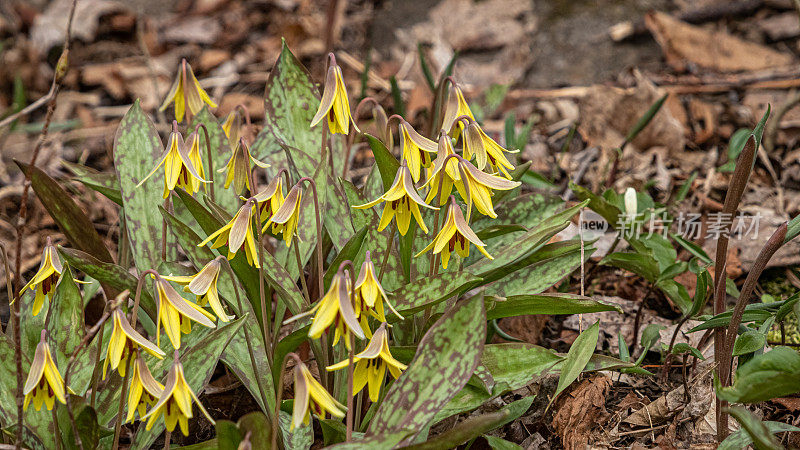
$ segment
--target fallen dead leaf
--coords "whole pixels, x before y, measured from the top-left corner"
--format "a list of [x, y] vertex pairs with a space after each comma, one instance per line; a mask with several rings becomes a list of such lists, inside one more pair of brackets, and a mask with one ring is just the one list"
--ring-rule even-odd
[[718, 114], [717, 107], [711, 103], [703, 101], [697, 98], [692, 98], [689, 103], [689, 110], [695, 125], [694, 136], [694, 143], [698, 145], [702, 144], [714, 137], [716, 130], [716, 118]]
[[[43, 53], [63, 41], [69, 14], [72, 4], [72, 0], [54, 0], [43, 13], [36, 16], [30, 34], [31, 40], [36, 48]], [[73, 37], [88, 42], [93, 41], [97, 30], [100, 17], [111, 12], [122, 11], [128, 11], [124, 3], [111, 0], [83, 0], [77, 3], [74, 15], [72, 30]]]
[[553, 420], [553, 426], [565, 449], [584, 449], [597, 432], [602, 431], [603, 425], [608, 416], [605, 406], [606, 396], [612, 384], [611, 378], [605, 375], [597, 375], [583, 381], [576, 387], [562, 397], [557, 403]]
[[787, 12], [761, 19], [756, 21], [756, 24], [761, 31], [767, 35], [771, 40], [775, 41], [792, 38], [800, 36], [800, 23], [796, 12]]
[[677, 70], [682, 71], [686, 69], [688, 62], [707, 68], [727, 72], [734, 72], [748, 70], [757, 70], [789, 65], [793, 63], [793, 57], [758, 44], [742, 40], [724, 31], [712, 31], [683, 22], [665, 13], [653, 12], [645, 15], [645, 23], [664, 52], [668, 64]]
[[800, 398], [794, 397], [782, 397], [780, 398], [775, 398], [769, 401], [774, 403], [778, 403], [792, 412], [800, 410]]
[[[592, 86], [588, 94], [579, 103], [581, 120], [578, 130], [590, 146], [598, 146], [607, 150], [617, 148], [624, 140], [625, 136], [641, 117], [663, 94], [648, 81], [640, 78], [638, 87], [625, 89], [600, 85]], [[655, 146], [662, 146], [667, 148], [671, 155], [682, 151], [685, 143], [684, 128], [679, 121], [675, 119], [667, 108], [662, 108], [654, 117], [648, 126], [641, 131], [631, 144], [634, 148], [643, 151]]]

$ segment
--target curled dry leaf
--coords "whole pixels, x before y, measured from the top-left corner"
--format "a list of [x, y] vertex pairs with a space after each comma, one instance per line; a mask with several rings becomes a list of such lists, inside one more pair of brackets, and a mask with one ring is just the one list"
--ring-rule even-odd
[[612, 384], [611, 378], [605, 375], [597, 375], [582, 382], [568, 394], [563, 396], [556, 406], [553, 424], [556, 432], [560, 437], [564, 449], [584, 449], [590, 442], [598, 442], [593, 434], [603, 430], [596, 425], [603, 423], [608, 415], [605, 408], [606, 396]]

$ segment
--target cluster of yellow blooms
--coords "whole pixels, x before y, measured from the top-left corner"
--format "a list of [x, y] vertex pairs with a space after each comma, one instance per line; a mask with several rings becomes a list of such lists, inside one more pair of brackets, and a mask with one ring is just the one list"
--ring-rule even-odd
[[[505, 156], [506, 150], [486, 134], [476, 122], [459, 86], [450, 81], [441, 133], [436, 142], [421, 135], [401, 117], [398, 126], [403, 155], [392, 186], [377, 199], [354, 208], [369, 208], [384, 202], [378, 231], [385, 229], [394, 218], [400, 235], [408, 232], [412, 216], [423, 233], [429, 233], [419, 207], [436, 210], [448, 203], [446, 218], [433, 240], [417, 256], [430, 250], [439, 255], [446, 270], [452, 251], [467, 258], [471, 243], [487, 258], [492, 258], [469, 225], [473, 203], [480, 214], [496, 218], [491, 198], [493, 190], [508, 190], [520, 185], [510, 178], [509, 170], [515, 168]], [[218, 256], [193, 276], [163, 276], [153, 273], [158, 311], [156, 345], [137, 332], [121, 310], [112, 312], [113, 328], [102, 372], [105, 378], [108, 365], [124, 377], [128, 366], [132, 370], [126, 421], [133, 421], [137, 411], [149, 430], [162, 414], [170, 432], [179, 424], [185, 435], [192, 413], [191, 398], [208, 415], [187, 383], [178, 355], [182, 335], [191, 332], [191, 322], [214, 328], [214, 316], [224, 323], [232, 319], [224, 310], [216, 288], [222, 260]], [[370, 339], [363, 351], [354, 355], [353, 396], [367, 386], [371, 401], [377, 401], [387, 371], [396, 379], [406, 366], [391, 356], [384, 304], [399, 318], [404, 319], [389, 302], [368, 251], [357, 280], [352, 281], [349, 272], [340, 268], [331, 281], [329, 289], [313, 308], [289, 321], [314, 314], [308, 336], [315, 340], [332, 327], [334, 346], [341, 340], [350, 351], [352, 336]], [[290, 247], [298, 225], [303, 190], [299, 182], [283, 193], [283, 181], [279, 173], [264, 189], [252, 195], [251, 166], [268, 167], [253, 157], [243, 136], [241, 119], [234, 110], [225, 120], [222, 127], [231, 145], [232, 156], [221, 172], [226, 172], [225, 189], [233, 185], [236, 193], [251, 192], [232, 219], [198, 245], [205, 245], [213, 240], [212, 248], [226, 247], [229, 260], [243, 247], [249, 265], [260, 266], [253, 226], [280, 236]], [[197, 128], [184, 140], [175, 123], [161, 158], [139, 186], [164, 166], [164, 199], [178, 186], [194, 195], [206, 181], [200, 149], [200, 138]], [[55, 400], [65, 403], [65, 387], [52, 356], [43, 331], [25, 387], [25, 408], [32, 399], [37, 410], [44, 404], [51, 410]], [[323, 416], [326, 412], [341, 419], [346, 409], [317, 382], [303, 362], [298, 360], [294, 368], [295, 398], [291, 429], [309, 421], [311, 411]], [[311, 127], [325, 119], [330, 132], [349, 135], [351, 125], [359, 132], [351, 113], [342, 73], [331, 55], [323, 96]], [[199, 84], [185, 59], [161, 110], [174, 102], [176, 121], [182, 121], [185, 115], [196, 115], [205, 104], [216, 106]], [[33, 315], [39, 314], [45, 297], [52, 298], [55, 283], [63, 270], [55, 248], [47, 242], [39, 271], [25, 287], [36, 290]], [[175, 358], [164, 385], [155, 380], [144, 361], [142, 350], [160, 359], [166, 355], [159, 347], [162, 326], [175, 351]], [[169, 283], [177, 283], [196, 296], [196, 302], [186, 300]], [[467, 205], [467, 219], [452, 195], [453, 186]], [[349, 358], [325, 368], [331, 372], [350, 366]], [[455, 152], [452, 142], [460, 137], [463, 143], [463, 157]], [[372, 333], [368, 316], [382, 324]], [[418, 189], [428, 189], [424, 200]], [[214, 315], [202, 308], [208, 303]], [[380, 132], [392, 139], [389, 129]], [[427, 178], [421, 183], [423, 168]]]

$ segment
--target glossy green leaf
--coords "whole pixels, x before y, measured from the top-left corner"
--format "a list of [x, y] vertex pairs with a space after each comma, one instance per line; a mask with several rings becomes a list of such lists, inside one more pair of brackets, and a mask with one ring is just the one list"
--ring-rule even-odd
[[520, 450], [523, 448], [517, 444], [516, 444], [495, 436], [487, 435], [483, 437], [487, 440], [488, 445], [494, 450]]
[[586, 366], [595, 350], [599, 336], [599, 322], [596, 322], [578, 336], [571, 346], [562, 366], [557, 387], [549, 404], [551, 404], [563, 390], [575, 381]]
[[570, 182], [569, 187], [579, 199], [584, 201], [588, 200], [588, 207], [593, 211], [597, 213], [605, 219], [612, 226], [617, 223], [621, 213], [620, 209], [601, 196], [596, 195], [587, 189]]
[[800, 392], [800, 354], [795, 350], [789, 347], [776, 347], [770, 351], [754, 357], [742, 366], [738, 368], [733, 386], [716, 390], [718, 397], [732, 403], [755, 403]]
[[736, 406], [725, 409], [738, 422], [749, 436], [752, 443], [756, 450], [769, 450], [782, 449], [783, 447], [767, 426], [752, 413], [743, 407]]
[[119, 181], [115, 173], [111, 173], [99, 172], [89, 167], [80, 164], [72, 163], [68, 161], [62, 160], [62, 164], [75, 175], [74, 179], [80, 182], [86, 186], [98, 192], [122, 207], [122, 197], [120, 191]]
[[599, 264], [604, 265], [608, 265], [632, 272], [642, 277], [653, 284], [659, 276], [659, 270], [657, 261], [650, 255], [639, 253], [629, 253], [615, 252], [603, 258]]
[[[753, 443], [753, 439], [744, 428], [741, 428], [729, 435], [717, 448], [717, 450], [738, 450], [746, 448]], [[770, 434], [773, 434], [785, 432], [796, 432], [800, 431], [800, 428], [789, 424], [775, 421], [762, 421], [762, 423], [767, 429]]]
[[[127, 233], [136, 267], [140, 270], [156, 268], [161, 260], [162, 222], [157, 207], [163, 203], [164, 175], [163, 170], [155, 174], [138, 188], [137, 186], [157, 164], [163, 152], [164, 148], [157, 132], [150, 118], [145, 114], [137, 100], [122, 119], [116, 133], [114, 143], [114, 164], [120, 183]], [[174, 259], [173, 242], [167, 237], [169, 259]]]
[[368, 434], [376, 435], [408, 429], [419, 430], [433, 420], [437, 411], [446, 405], [465, 385], [478, 365], [485, 340], [485, 314], [482, 295], [477, 295], [457, 303], [438, 320], [425, 334], [419, 344], [418, 350], [405, 372], [390, 387], [384, 400], [370, 424]]
[[538, 314], [554, 315], [559, 314], [581, 314], [605, 311], [613, 311], [622, 312], [621, 308], [617, 305], [600, 300], [575, 294], [547, 293], [545, 294], [512, 296], [502, 300], [497, 298], [493, 299], [486, 298], [487, 320], [523, 315]]
[[380, 139], [367, 133], [363, 134], [372, 150], [376, 166], [378, 169], [383, 183], [384, 191], [388, 191], [393, 182], [400, 165], [396, 158], [386, 147]]

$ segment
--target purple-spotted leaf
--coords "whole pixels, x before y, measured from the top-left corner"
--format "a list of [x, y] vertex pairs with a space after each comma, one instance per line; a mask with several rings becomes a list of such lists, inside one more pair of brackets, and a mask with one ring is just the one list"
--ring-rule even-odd
[[447, 404], [467, 383], [480, 361], [486, 334], [483, 295], [477, 295], [457, 303], [432, 326], [423, 337], [416, 353], [408, 368], [389, 389], [384, 400], [370, 423], [367, 436], [394, 432], [406, 429], [419, 431], [431, 423], [437, 412]]
[[88, 187], [102, 194], [122, 207], [122, 197], [120, 191], [119, 181], [115, 173], [100, 172], [86, 166], [66, 161], [61, 161], [63, 165], [74, 174], [76, 180]]
[[[128, 238], [136, 267], [141, 271], [156, 268], [161, 261], [162, 221], [158, 208], [163, 202], [164, 177], [163, 170], [157, 173], [140, 186], [136, 187], [148, 174], [158, 162], [163, 152], [163, 146], [159, 136], [150, 118], [145, 114], [137, 100], [122, 119], [116, 132], [114, 143], [114, 165], [119, 179]], [[168, 260], [174, 260], [174, 240], [168, 237], [168, 245], [172, 249], [168, 256]]]
[[[503, 297], [538, 294], [548, 289], [569, 275], [580, 266], [581, 254], [579, 242], [566, 242], [545, 245], [519, 263], [529, 264], [506, 275], [491, 285], [487, 287], [487, 294]], [[584, 249], [584, 258], [588, 259], [596, 249], [587, 245]]]
[[20, 168], [31, 181], [31, 185], [37, 196], [48, 211], [55, 222], [70, 242], [72, 246], [85, 252], [102, 261], [109, 262], [113, 260], [108, 250], [86, 214], [81, 210], [66, 191], [54, 180], [38, 168], [19, 162], [15, 161]]
[[[433, 306], [447, 299], [461, 294], [478, 283], [482, 280], [468, 272], [454, 272], [442, 273], [432, 277], [422, 277], [404, 286], [390, 294], [390, 299], [396, 308], [401, 314], [410, 315], [429, 307]], [[387, 316], [390, 321], [394, 319]]]

